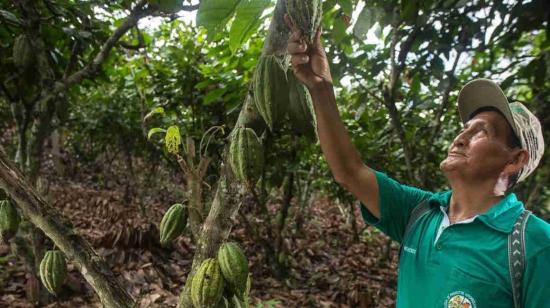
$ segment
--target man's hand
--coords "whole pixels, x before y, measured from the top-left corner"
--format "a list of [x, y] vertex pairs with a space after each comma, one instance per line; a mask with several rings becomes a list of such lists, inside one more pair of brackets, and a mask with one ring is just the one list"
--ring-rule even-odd
[[317, 31], [312, 45], [308, 46], [303, 39], [301, 31], [296, 27], [289, 16], [285, 14], [285, 21], [291, 30], [291, 34], [289, 38], [287, 48], [288, 52], [291, 56], [291, 63], [296, 77], [311, 90], [317, 85], [325, 81], [332, 83], [332, 79], [326, 55], [320, 41], [321, 30], [320, 26]]

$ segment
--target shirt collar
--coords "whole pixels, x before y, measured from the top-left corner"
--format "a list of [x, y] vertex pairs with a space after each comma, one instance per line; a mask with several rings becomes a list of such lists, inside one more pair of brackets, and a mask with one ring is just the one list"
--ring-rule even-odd
[[[513, 230], [513, 226], [517, 219], [524, 209], [523, 203], [519, 201], [514, 193], [510, 193], [484, 213], [477, 215], [476, 219], [480, 220], [488, 226], [498, 231], [509, 233]], [[451, 190], [447, 191], [436, 193], [428, 200], [430, 206], [440, 206], [447, 207], [449, 203], [452, 194]]]

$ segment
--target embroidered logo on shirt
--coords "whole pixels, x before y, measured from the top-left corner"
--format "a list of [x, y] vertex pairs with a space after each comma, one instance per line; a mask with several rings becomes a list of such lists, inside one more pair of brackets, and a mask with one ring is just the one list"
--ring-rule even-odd
[[416, 249], [411, 248], [406, 246], [403, 247], [404, 251], [405, 251], [412, 254], [416, 254]]
[[444, 307], [447, 308], [474, 308], [477, 306], [476, 305], [475, 301], [472, 296], [464, 292], [460, 291], [455, 291], [448, 295], [446, 299]]

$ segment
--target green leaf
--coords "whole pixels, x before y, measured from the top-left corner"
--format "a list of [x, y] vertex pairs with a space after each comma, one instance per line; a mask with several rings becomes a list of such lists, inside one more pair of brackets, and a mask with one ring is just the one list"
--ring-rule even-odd
[[181, 137], [178, 126], [170, 126], [166, 132], [165, 139], [165, 143], [167, 151], [172, 154], [177, 154], [179, 151], [179, 147], [181, 143]]
[[3, 10], [0, 10], [0, 19], [2, 19], [12, 24], [17, 26], [21, 26], [22, 24], [21, 20], [13, 14], [11, 12]]
[[149, 130], [148, 135], [148, 141], [152, 136], [153, 135], [157, 133], [165, 133], [166, 131], [166, 130], [162, 128], [156, 127], [157, 128], [153, 128]]
[[219, 99], [224, 95], [227, 90], [227, 88], [219, 88], [209, 92], [208, 94], [204, 96], [203, 100], [204, 104], [208, 105], [209, 104]]
[[239, 4], [236, 10], [236, 14], [229, 33], [229, 45], [232, 52], [234, 52], [244, 43], [248, 40], [260, 24], [260, 18], [264, 10], [270, 5], [271, 1], [269, 0], [242, 0]]
[[197, 14], [197, 26], [203, 26], [207, 29], [209, 36], [214, 37], [215, 34], [226, 25], [227, 22], [234, 12], [236, 7], [241, 0], [201, 0], [199, 8]]
[[365, 6], [360, 13], [354, 26], [353, 31], [354, 34], [358, 39], [363, 40], [375, 21], [373, 17], [373, 12], [369, 6]]
[[353, 4], [352, 0], [339, 0], [338, 2], [344, 13], [345, 14], [349, 16], [351, 16], [353, 11]]

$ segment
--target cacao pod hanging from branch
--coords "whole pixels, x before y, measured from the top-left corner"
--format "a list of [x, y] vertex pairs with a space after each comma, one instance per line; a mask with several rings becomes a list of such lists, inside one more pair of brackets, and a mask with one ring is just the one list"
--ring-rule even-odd
[[224, 287], [224, 280], [217, 260], [213, 258], [210, 258], [203, 261], [192, 279], [191, 288], [191, 297], [193, 305], [197, 308], [213, 307], [221, 300]]
[[63, 252], [56, 250], [51, 250], [46, 252], [40, 264], [40, 277], [43, 284], [46, 289], [53, 295], [57, 295], [60, 289], [63, 284], [67, 274], [66, 261]]
[[262, 56], [259, 60], [253, 78], [253, 95], [255, 104], [259, 113], [262, 117], [271, 131], [274, 131], [284, 116], [288, 105], [288, 87], [287, 74], [288, 65], [286, 65], [284, 59], [271, 55], [269, 56]]
[[20, 221], [20, 217], [15, 207], [10, 200], [2, 200], [0, 203], [0, 238], [5, 242], [12, 238], [17, 232]]
[[321, 23], [322, 19], [322, 0], [286, 0], [287, 12], [293, 23], [300, 29], [307, 44], [312, 44], [316, 31]]
[[249, 185], [254, 185], [258, 180], [262, 172], [264, 164], [264, 152], [262, 144], [255, 132], [250, 128], [240, 127], [236, 127], [232, 133], [230, 138], [231, 142], [229, 152], [229, 162], [234, 174], [238, 180]]
[[31, 43], [29, 39], [26, 35], [22, 34], [15, 39], [13, 47], [13, 59], [15, 66], [21, 69], [26, 69], [30, 67], [34, 62], [34, 56]]
[[178, 203], [171, 206], [167, 211], [163, 217], [160, 224], [160, 242], [162, 246], [165, 246], [172, 241], [182, 234], [186, 226], [187, 222], [187, 214], [186, 209], [183, 205]]
[[223, 276], [232, 292], [240, 299], [243, 300], [247, 286], [247, 281], [249, 270], [248, 261], [241, 248], [235, 242], [230, 242], [222, 245], [218, 252], [218, 262]]
[[295, 77], [293, 72], [288, 72], [289, 86], [289, 108], [288, 112], [291, 125], [294, 131], [304, 135], [311, 139], [316, 139], [316, 122], [312, 98], [311, 97], [309, 91], [305, 85], [304, 85]]

